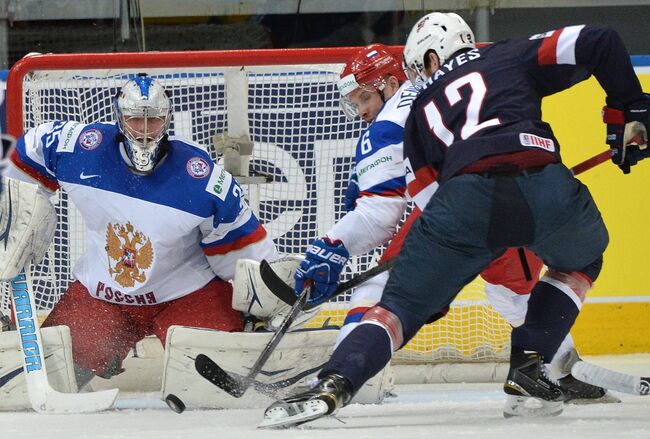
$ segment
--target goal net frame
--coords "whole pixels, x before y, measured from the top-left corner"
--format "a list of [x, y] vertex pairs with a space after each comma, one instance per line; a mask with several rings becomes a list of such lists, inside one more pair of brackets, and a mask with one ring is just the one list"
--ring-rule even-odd
[[[356, 142], [365, 125], [362, 121], [348, 121], [338, 106], [339, 96], [335, 83], [345, 63], [359, 47], [338, 48], [79, 54], [28, 55], [12, 67], [7, 82], [7, 121], [9, 133], [17, 137], [36, 124], [58, 120], [76, 120], [83, 123], [113, 121], [109, 103], [123, 81], [142, 71], [159, 79], [172, 96], [174, 111], [171, 132], [189, 137], [207, 147], [214, 160], [219, 159], [212, 143], [214, 135], [224, 133], [233, 138], [247, 137], [255, 144], [249, 167], [253, 173], [264, 176], [268, 183], [243, 185], [249, 199], [254, 198], [254, 207], [282, 253], [302, 254], [312, 240], [321, 236], [345, 213], [342, 200], [353, 161]], [[447, 316], [433, 325], [426, 325], [414, 339], [396, 355], [396, 362], [421, 364], [507, 361], [509, 353], [510, 325], [487, 304], [481, 279], [477, 279], [465, 288], [453, 303]], [[71, 269], [83, 248], [83, 223], [64, 193], [57, 198], [59, 224], [55, 239], [43, 263], [32, 267], [38, 308], [47, 314], [72, 278]], [[347, 308], [345, 298], [326, 307], [313, 324], [341, 324]], [[345, 279], [376, 264], [383, 248], [352, 259], [343, 275]], [[4, 286], [0, 292], [0, 311], [7, 312], [8, 297]], [[391, 50], [401, 59], [401, 46], [392, 46]]]

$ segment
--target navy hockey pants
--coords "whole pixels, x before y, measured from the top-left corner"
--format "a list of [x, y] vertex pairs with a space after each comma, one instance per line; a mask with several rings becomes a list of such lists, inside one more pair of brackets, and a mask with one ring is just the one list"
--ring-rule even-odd
[[[496, 258], [504, 252], [504, 248], [490, 247], [487, 239], [494, 244], [494, 233], [508, 234], [508, 227], [493, 227], [490, 233], [490, 219], [494, 223], [493, 203], [495, 199], [516, 201], [517, 196], [506, 193], [495, 194], [495, 187], [499, 178], [480, 174], [467, 174], [454, 177], [444, 184], [431, 199], [419, 220], [415, 222], [406, 239], [382, 296], [381, 303], [396, 314], [402, 322], [406, 343], [429, 318], [451, 302], [464, 286], [470, 282]], [[552, 164], [535, 173], [524, 172], [513, 177], [527, 205], [522, 217], [532, 218], [526, 235], [517, 224], [517, 202], [514, 210], [505, 209], [507, 215], [501, 219], [506, 223], [513, 224], [511, 236], [502, 236], [509, 246], [525, 246], [534, 252], [550, 267], [562, 272], [578, 271], [592, 263], [602, 255], [608, 243], [608, 234], [600, 214], [587, 188], [562, 164]], [[522, 242], [507, 241], [514, 237]]]

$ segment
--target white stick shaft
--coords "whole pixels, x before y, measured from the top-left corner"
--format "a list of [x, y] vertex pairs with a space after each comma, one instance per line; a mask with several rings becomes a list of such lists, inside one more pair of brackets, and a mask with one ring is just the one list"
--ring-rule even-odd
[[625, 393], [639, 395], [648, 395], [650, 392], [649, 378], [636, 376], [614, 371], [583, 361], [579, 361], [573, 365], [571, 372], [573, 376], [579, 380], [608, 389]]

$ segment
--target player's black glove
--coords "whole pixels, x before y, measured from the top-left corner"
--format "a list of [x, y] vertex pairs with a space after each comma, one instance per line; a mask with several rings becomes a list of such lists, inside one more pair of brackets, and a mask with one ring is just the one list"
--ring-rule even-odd
[[612, 161], [626, 174], [630, 173], [630, 167], [636, 164], [641, 160], [650, 156], [650, 148], [648, 148], [648, 134], [650, 99], [650, 95], [646, 94], [646, 99], [630, 104], [623, 110], [607, 106], [603, 108], [603, 120], [607, 125], [607, 142], [612, 150]]

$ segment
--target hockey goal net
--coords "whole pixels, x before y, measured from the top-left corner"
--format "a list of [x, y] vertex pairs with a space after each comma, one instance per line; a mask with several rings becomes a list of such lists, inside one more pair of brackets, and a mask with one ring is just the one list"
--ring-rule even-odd
[[[206, 146], [216, 161], [218, 156], [212, 140], [215, 134], [226, 133], [232, 137], [247, 136], [255, 143], [250, 166], [251, 172], [266, 177], [267, 183], [242, 185], [255, 199], [254, 207], [282, 253], [302, 254], [312, 240], [323, 235], [344, 213], [343, 198], [354, 156], [356, 141], [365, 125], [360, 121], [348, 121], [338, 106], [339, 96], [335, 84], [344, 63], [358, 48], [331, 49], [311, 49], [110, 54], [39, 55], [25, 57], [13, 67], [9, 75], [7, 99], [9, 132], [16, 136], [37, 124], [59, 120], [74, 120], [84, 123], [113, 120], [112, 99], [124, 81], [140, 72], [145, 72], [161, 81], [172, 97], [174, 110], [171, 133], [188, 137]], [[417, 363], [491, 361], [504, 360], [508, 357], [510, 326], [487, 304], [480, 279], [463, 289], [444, 319], [423, 329], [398, 355], [399, 361]], [[31, 268], [38, 308], [46, 314], [65, 291], [71, 279], [71, 269], [84, 248], [84, 224], [77, 211], [61, 192], [56, 198], [59, 221], [55, 239], [43, 263]], [[341, 323], [346, 311], [346, 301], [342, 298], [319, 315], [317, 325], [329, 318], [331, 323]], [[365, 270], [378, 259], [381, 249], [369, 254], [353, 258], [345, 276]], [[3, 285], [0, 308], [6, 314], [9, 302], [7, 287]]]

